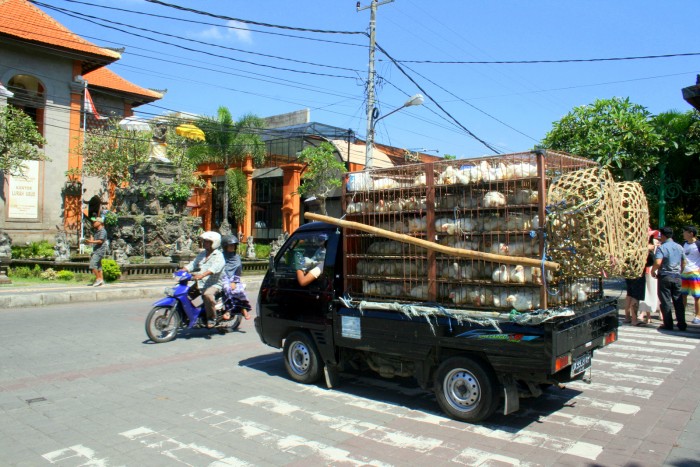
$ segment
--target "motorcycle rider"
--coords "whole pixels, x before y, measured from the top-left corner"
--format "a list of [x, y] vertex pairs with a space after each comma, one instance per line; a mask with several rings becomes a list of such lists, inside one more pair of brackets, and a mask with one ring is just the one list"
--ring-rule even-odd
[[219, 248], [221, 244], [221, 234], [211, 231], [206, 231], [199, 236], [203, 249], [196, 257], [181, 270], [193, 273], [192, 277], [197, 283], [199, 289], [202, 293], [204, 303], [207, 316], [207, 327], [212, 328], [216, 325], [215, 296], [219, 289], [216, 286], [218, 282], [225, 263], [223, 254]]
[[[237, 252], [239, 241], [235, 235], [222, 236], [222, 247], [225, 264], [217, 286], [218, 290], [224, 290], [226, 295], [234, 296], [238, 287], [242, 288], [240, 282], [240, 277], [242, 274], [242, 262], [240, 256]], [[249, 321], [250, 317], [249, 310], [243, 307], [242, 312], [245, 319]], [[230, 314], [227, 318], [228, 311], [224, 315], [224, 319], [230, 319]], [[247, 298], [243, 292], [242, 297], [245, 297], [245, 303], [247, 303]]]

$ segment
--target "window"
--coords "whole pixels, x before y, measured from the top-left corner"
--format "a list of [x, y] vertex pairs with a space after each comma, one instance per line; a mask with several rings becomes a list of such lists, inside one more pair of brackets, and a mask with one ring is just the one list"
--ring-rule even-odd
[[19, 74], [12, 77], [8, 82], [7, 89], [14, 93], [13, 97], [8, 99], [9, 104], [24, 111], [34, 122], [39, 133], [44, 137], [44, 131], [45, 89], [42, 83], [36, 78], [32, 76]]

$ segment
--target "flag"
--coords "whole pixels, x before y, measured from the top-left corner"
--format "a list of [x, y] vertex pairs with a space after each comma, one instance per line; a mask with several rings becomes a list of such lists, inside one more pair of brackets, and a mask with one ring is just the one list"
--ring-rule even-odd
[[11, 98], [15, 95], [7, 89], [0, 83], [0, 97], [6, 97]]
[[84, 110], [85, 112], [93, 115], [96, 119], [101, 120], [109, 118], [99, 115], [89, 92], [87, 88], [85, 89]]

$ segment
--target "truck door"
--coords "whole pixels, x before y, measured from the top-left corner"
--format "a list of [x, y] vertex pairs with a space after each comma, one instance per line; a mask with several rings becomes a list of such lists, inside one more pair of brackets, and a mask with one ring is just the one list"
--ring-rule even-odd
[[[333, 294], [333, 281], [339, 233], [325, 232], [296, 232], [289, 243], [287, 242], [277, 257], [270, 283], [269, 295], [265, 305], [270, 316], [281, 320], [323, 325], [329, 323]], [[315, 268], [321, 269], [318, 278], [306, 286], [301, 286], [297, 279], [297, 270], [310, 271]]]

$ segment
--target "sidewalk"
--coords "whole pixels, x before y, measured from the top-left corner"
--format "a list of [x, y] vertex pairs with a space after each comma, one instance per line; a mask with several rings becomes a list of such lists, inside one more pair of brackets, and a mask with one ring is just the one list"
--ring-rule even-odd
[[[107, 283], [99, 287], [91, 287], [84, 284], [70, 284], [54, 283], [23, 285], [12, 285], [0, 286], [0, 310], [4, 309], [33, 307], [73, 303], [149, 298], [156, 299], [163, 297], [165, 288], [173, 287], [176, 283], [174, 279], [157, 279], [151, 280]], [[249, 287], [259, 287], [264, 275], [245, 275], [242, 280]]]

